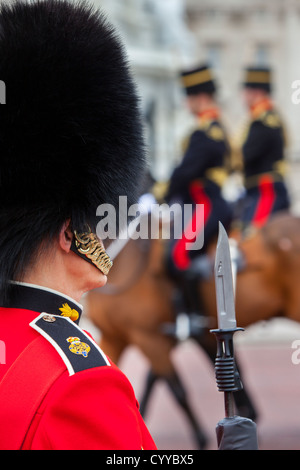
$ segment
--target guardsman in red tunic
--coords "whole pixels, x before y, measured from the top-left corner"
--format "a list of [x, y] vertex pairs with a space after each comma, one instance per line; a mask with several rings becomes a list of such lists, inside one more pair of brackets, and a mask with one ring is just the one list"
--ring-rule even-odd
[[116, 367], [88, 334], [79, 327], [82, 310], [80, 300], [84, 292], [105, 285], [111, 262], [96, 234], [96, 211], [99, 204], [109, 203], [117, 210], [120, 196], [128, 196], [129, 205], [137, 200], [137, 182], [141, 177], [144, 166], [143, 140], [136, 92], [122, 47], [113, 29], [102, 14], [87, 6], [71, 2], [47, 0], [43, 2], [18, 3], [0, 7], [0, 77], [6, 83], [7, 103], [0, 109], [0, 333], [1, 345], [5, 344], [5, 361], [1, 353], [0, 374], [0, 449], [61, 450], [99, 449], [134, 450], [157, 448], [141, 417], [133, 389], [125, 375]]
[[289, 209], [290, 203], [285, 181], [286, 164], [285, 159], [285, 132], [282, 120], [271, 99], [271, 70], [267, 68], [250, 67], [246, 69], [243, 92], [245, 101], [250, 113], [250, 121], [242, 146], [242, 152], [246, 193], [245, 203], [242, 218], [243, 226], [258, 228], [264, 225], [275, 212]]

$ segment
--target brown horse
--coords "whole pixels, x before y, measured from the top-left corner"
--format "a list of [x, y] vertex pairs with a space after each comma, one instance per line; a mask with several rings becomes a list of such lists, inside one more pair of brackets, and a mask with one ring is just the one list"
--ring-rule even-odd
[[[176, 315], [176, 305], [174, 301], [175, 285], [166, 274], [164, 261], [165, 241], [160, 238], [152, 240], [130, 240], [118, 255], [109, 276], [109, 282], [104, 289], [91, 291], [86, 298], [86, 314], [101, 331], [101, 348], [117, 364], [123, 352], [129, 345], [135, 345], [147, 358], [151, 366], [144, 395], [141, 401], [141, 413], [145, 413], [146, 406], [152, 387], [158, 377], [166, 380], [178, 402], [187, 415], [194, 430], [199, 448], [205, 447], [205, 436], [200, 426], [195, 420], [187, 400], [183, 385], [174, 368], [171, 358], [171, 352], [177, 342], [176, 337], [165, 334], [165, 325], [175, 325]], [[238, 273], [236, 283], [236, 305], [237, 323], [239, 327], [245, 327], [258, 321], [281, 315], [294, 320], [300, 320], [300, 231], [300, 219], [287, 214], [276, 215], [264, 228], [239, 242], [239, 248], [244, 260], [244, 268]], [[201, 328], [195, 338], [211, 359], [214, 360], [216, 349], [215, 337], [209, 333], [209, 329], [216, 327], [216, 312], [215, 289], [213, 276], [214, 244], [211, 245], [211, 275], [209, 279], [202, 279], [198, 284], [204, 319], [209, 320], [207, 327]], [[234, 394], [239, 414], [255, 418], [255, 411], [245, 390]], [[247, 409], [244, 414], [242, 408]]]

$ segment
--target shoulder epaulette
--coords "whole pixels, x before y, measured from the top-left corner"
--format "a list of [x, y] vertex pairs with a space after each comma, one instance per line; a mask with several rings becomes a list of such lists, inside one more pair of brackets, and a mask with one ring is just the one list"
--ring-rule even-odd
[[278, 128], [282, 125], [280, 117], [277, 112], [273, 110], [270, 110], [265, 112], [260, 116], [259, 120], [266, 126], [272, 128]]
[[225, 136], [224, 132], [222, 128], [218, 123], [215, 122], [214, 121], [208, 129], [207, 132], [208, 137], [216, 141], [223, 141], [225, 140]]
[[30, 326], [43, 336], [56, 350], [61, 357], [71, 375], [84, 370], [104, 366], [111, 366], [108, 360], [103, 352], [90, 336], [85, 333], [82, 329], [69, 318], [46, 313], [42, 313], [30, 323]]
[[201, 123], [198, 130], [202, 130], [210, 139], [217, 141], [224, 141], [225, 139], [225, 135], [223, 130], [221, 126], [218, 122], [211, 120], [206, 120]]

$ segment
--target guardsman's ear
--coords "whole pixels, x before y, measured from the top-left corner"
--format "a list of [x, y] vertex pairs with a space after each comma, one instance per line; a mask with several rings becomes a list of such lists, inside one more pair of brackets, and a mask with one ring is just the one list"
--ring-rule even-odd
[[63, 225], [60, 231], [59, 236], [59, 244], [61, 249], [67, 253], [70, 251], [73, 237], [73, 233], [70, 227], [70, 220], [67, 220]]

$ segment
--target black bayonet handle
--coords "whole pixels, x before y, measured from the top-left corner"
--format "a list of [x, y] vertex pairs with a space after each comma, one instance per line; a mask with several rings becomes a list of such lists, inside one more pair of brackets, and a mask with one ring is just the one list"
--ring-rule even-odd
[[215, 361], [215, 373], [218, 390], [224, 392], [225, 414], [226, 417], [230, 417], [234, 416], [234, 409], [233, 392], [242, 390], [243, 386], [239, 374], [235, 361], [234, 355], [233, 336], [236, 331], [243, 331], [243, 328], [236, 328], [231, 330], [223, 330], [219, 329], [213, 330], [209, 330], [216, 336], [217, 344], [217, 353]]

